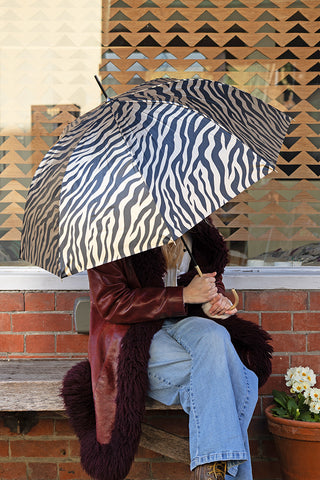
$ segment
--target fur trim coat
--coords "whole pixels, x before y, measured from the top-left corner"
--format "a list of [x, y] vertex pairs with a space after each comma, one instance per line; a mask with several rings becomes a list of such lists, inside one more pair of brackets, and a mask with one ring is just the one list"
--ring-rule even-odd
[[[147, 368], [152, 337], [161, 327], [164, 317], [183, 317], [192, 315], [205, 316], [200, 305], [183, 305], [182, 288], [189, 283], [196, 273], [192, 265], [188, 272], [180, 277], [178, 286], [165, 288], [163, 284], [163, 276], [166, 270], [160, 247], [152, 250], [91, 269], [88, 273], [90, 285], [91, 306], [89, 346], [89, 361], [83, 361], [72, 368], [64, 378], [62, 394], [71, 423], [80, 440], [82, 465], [89, 475], [98, 480], [122, 480], [127, 476], [139, 443], [143, 415], [148, 386]], [[264, 384], [271, 372], [271, 337], [257, 325], [234, 315], [224, 320], [214, 319], [229, 331], [233, 343], [243, 363], [257, 374], [260, 386]], [[203, 273], [216, 271], [218, 291], [224, 293], [222, 275], [228, 259], [225, 243], [217, 229], [204, 221], [191, 230], [193, 254]]]

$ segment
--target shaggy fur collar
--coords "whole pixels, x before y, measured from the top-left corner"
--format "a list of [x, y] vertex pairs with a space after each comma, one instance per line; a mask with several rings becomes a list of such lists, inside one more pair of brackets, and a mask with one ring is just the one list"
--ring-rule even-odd
[[[132, 324], [122, 340], [118, 369], [118, 392], [115, 424], [110, 444], [100, 444], [96, 439], [96, 431], [94, 405], [91, 384], [90, 365], [88, 361], [80, 362], [68, 372], [64, 380], [62, 394], [71, 423], [80, 440], [82, 465], [89, 475], [98, 480], [123, 480], [128, 474], [139, 443], [144, 408], [148, 387], [147, 367], [149, 358], [149, 350], [153, 335], [161, 326], [162, 322]], [[265, 383], [271, 372], [271, 353], [270, 336], [256, 324], [242, 319], [235, 315], [225, 320], [217, 321], [229, 331], [233, 343], [243, 363], [257, 374], [260, 386]], [[220, 276], [223, 272], [228, 260], [228, 253], [224, 242], [217, 230], [204, 222], [190, 231], [193, 238], [193, 251], [196, 261], [204, 272], [216, 271]], [[162, 286], [165, 267], [160, 247], [129, 258], [142, 286]], [[182, 285], [188, 284], [195, 274], [195, 268], [183, 276]], [[200, 306], [193, 306], [187, 314], [203, 316]]]

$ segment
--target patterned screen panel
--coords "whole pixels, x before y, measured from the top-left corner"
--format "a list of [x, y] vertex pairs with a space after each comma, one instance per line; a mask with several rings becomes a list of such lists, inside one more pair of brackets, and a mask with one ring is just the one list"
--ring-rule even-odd
[[17, 260], [19, 256], [21, 231], [25, 202], [31, 180], [37, 167], [45, 154], [57, 140], [65, 125], [79, 116], [81, 110], [75, 105], [42, 105], [31, 107], [32, 126], [30, 134], [23, 131], [9, 134], [1, 136], [0, 149], [0, 243], [0, 262], [7, 262]]
[[101, 0], [78, 0], [75, 4], [61, 0], [50, 2], [39, 0], [16, 2], [9, 0], [1, 0], [0, 19], [0, 264], [16, 263], [19, 257], [21, 231], [25, 202], [30, 182], [37, 167], [44, 155], [57, 139], [65, 125], [79, 115], [80, 107], [82, 112], [94, 107], [101, 99], [94, 77], [98, 70], [101, 53]]
[[293, 264], [298, 265], [320, 265], [320, 240], [320, 86], [320, 5], [319, 1], [234, 1], [130, 0], [104, 1], [102, 20], [102, 58], [100, 68], [100, 77], [107, 93], [111, 97], [147, 80], [162, 77], [189, 78], [206, 78], [234, 85], [258, 97], [290, 115], [293, 121], [281, 152], [276, 172], [233, 200], [213, 215], [214, 221], [229, 243], [232, 264], [275, 265]]

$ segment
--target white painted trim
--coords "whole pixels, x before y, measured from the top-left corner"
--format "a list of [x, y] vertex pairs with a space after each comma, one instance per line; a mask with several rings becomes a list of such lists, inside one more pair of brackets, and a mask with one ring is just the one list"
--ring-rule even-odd
[[[277, 289], [310, 290], [320, 290], [320, 267], [293, 267], [267, 266], [265, 267], [227, 267], [224, 276], [224, 282], [227, 289], [234, 288], [241, 290], [262, 290]], [[38, 267], [20, 266], [0, 266], [0, 291], [41, 290], [45, 291], [60, 290], [89, 290], [87, 273], [83, 272], [68, 278], [62, 279]]]
[[227, 289], [234, 288], [240, 290], [267, 290], [272, 289], [281, 290], [285, 289], [300, 290], [320, 290], [320, 267], [291, 267], [267, 266], [265, 267], [227, 267], [224, 276], [224, 283]]
[[38, 267], [26, 266], [9, 266], [11, 267], [0, 266], [0, 291], [15, 290], [15, 291], [24, 290], [42, 290], [46, 291], [50, 290], [88, 290], [89, 288], [87, 273], [83, 272], [73, 276], [61, 279], [58, 277]]

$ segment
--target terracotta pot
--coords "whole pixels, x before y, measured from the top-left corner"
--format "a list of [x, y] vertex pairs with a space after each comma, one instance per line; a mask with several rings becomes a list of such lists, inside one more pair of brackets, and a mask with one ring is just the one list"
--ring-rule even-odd
[[271, 410], [275, 405], [270, 405], [265, 411], [267, 418], [269, 431], [272, 433], [279, 456], [283, 480], [319, 480], [320, 476], [319, 466], [320, 454], [320, 423], [306, 422], [285, 419], [273, 416]]

